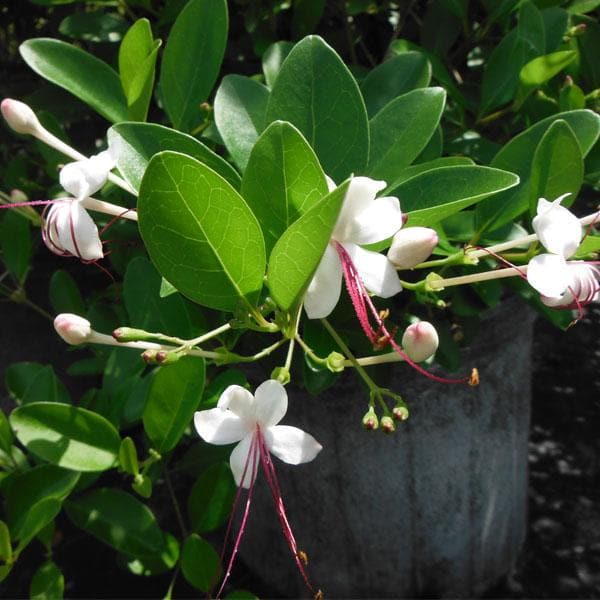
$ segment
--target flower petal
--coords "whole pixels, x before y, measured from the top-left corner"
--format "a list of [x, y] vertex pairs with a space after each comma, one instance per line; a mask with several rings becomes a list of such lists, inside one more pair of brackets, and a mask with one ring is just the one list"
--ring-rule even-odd
[[234, 414], [248, 424], [248, 429], [253, 428], [255, 422], [254, 413], [254, 397], [248, 390], [238, 385], [231, 385], [225, 389], [218, 400], [217, 407], [223, 410], [228, 409]]
[[324, 254], [307, 289], [304, 300], [304, 305], [307, 315], [310, 319], [325, 318], [333, 311], [339, 299], [341, 291], [342, 273], [342, 266], [338, 255], [335, 249], [329, 243]]
[[45, 218], [49, 224], [48, 234], [53, 245], [74, 256], [91, 261], [101, 259], [103, 255], [102, 244], [100, 240], [97, 227], [90, 215], [78, 201], [71, 200], [54, 204]]
[[283, 461], [290, 464], [298, 464], [312, 461], [320, 451], [322, 447], [315, 439], [314, 437], [300, 429], [292, 426], [279, 425], [271, 427], [264, 432], [265, 441], [267, 446], [271, 452]]
[[392, 264], [387, 257], [376, 252], [366, 250], [354, 244], [344, 244], [344, 247], [348, 253], [360, 275], [366, 288], [371, 292], [378, 296], [385, 298], [391, 297], [401, 291], [402, 287], [396, 271]]
[[69, 163], [62, 168], [59, 176], [60, 182], [64, 189], [76, 198], [80, 200], [90, 196], [102, 188], [106, 181], [110, 170], [114, 167], [115, 161], [111, 151], [105, 151], [89, 158]]
[[562, 255], [550, 254], [542, 254], [532, 258], [529, 262], [527, 272], [527, 279], [529, 284], [541, 294], [549, 298], [560, 298], [570, 283], [570, 274], [565, 260]]
[[263, 428], [267, 428], [276, 425], [285, 415], [287, 411], [288, 403], [287, 393], [283, 385], [275, 380], [268, 380], [258, 386], [255, 392], [255, 401], [254, 405], [256, 422]]
[[239, 418], [231, 411], [222, 409], [218, 407], [209, 410], [197, 411], [194, 416], [194, 424], [198, 433], [203, 440], [209, 443], [219, 445], [230, 444], [238, 441], [248, 434], [249, 429], [246, 422]]
[[578, 247], [583, 235], [583, 230], [578, 218], [566, 208], [560, 205], [560, 201], [569, 194], [565, 194], [551, 203], [542, 198], [538, 200], [537, 214], [532, 221], [532, 225], [542, 244], [549, 252], [562, 255], [567, 258], [574, 254]]
[[[342, 242], [354, 242], [356, 236], [360, 231], [360, 220], [363, 216], [362, 213], [371, 207], [375, 199], [377, 193], [386, 187], [386, 183], [382, 181], [378, 181], [365, 177], [354, 177], [350, 183], [345, 196], [341, 211], [335, 226], [332, 236], [336, 241]], [[389, 236], [379, 237], [377, 241], [384, 239]]]
[[[256, 453], [252, 453], [255, 458], [255, 462], [250, 455], [252, 447], [252, 441], [256, 432], [251, 432], [242, 439], [233, 450], [230, 456], [230, 466], [236, 485], [246, 488], [250, 487], [256, 477], [260, 461], [258, 449], [256, 447]], [[242, 477], [244, 480], [242, 483]]]

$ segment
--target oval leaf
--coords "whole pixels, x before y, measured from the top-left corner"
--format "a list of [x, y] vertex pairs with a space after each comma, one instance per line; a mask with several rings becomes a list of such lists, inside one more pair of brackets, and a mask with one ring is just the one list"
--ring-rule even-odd
[[151, 159], [141, 185], [138, 206], [140, 231], [151, 258], [160, 273], [183, 294], [203, 305], [220, 310], [234, 311], [241, 302], [251, 309], [258, 299], [265, 270], [265, 249], [260, 225], [240, 195], [219, 175], [193, 158], [173, 152], [162, 152]]
[[367, 163], [369, 147], [369, 135], [366, 109], [356, 81], [335, 51], [318, 36], [308, 36], [296, 45], [285, 60], [272, 90], [267, 107], [266, 125], [277, 120], [289, 121], [300, 130], [315, 150], [326, 173], [338, 182], [353, 173], [363, 171]]
[[159, 368], [152, 379], [143, 415], [143, 422], [146, 433], [157, 450], [161, 453], [168, 452], [174, 448], [190, 423], [201, 401], [204, 387], [205, 371], [204, 359], [185, 355], [177, 363]]
[[53, 561], [46, 561], [34, 574], [30, 585], [29, 596], [31, 600], [59, 600], [63, 598], [64, 584], [64, 577], [62, 573]]
[[211, 545], [205, 540], [195, 534], [191, 534], [185, 541], [182, 552], [181, 559], [181, 566], [183, 574], [187, 581], [196, 588], [204, 592], [208, 592], [217, 582], [221, 572], [221, 568], [219, 556]]
[[36, 402], [15, 409], [9, 419], [18, 439], [31, 452], [40, 458], [61, 467], [81, 471], [103, 471], [112, 467], [117, 459], [120, 443], [119, 434], [112, 424], [103, 417], [89, 410], [64, 404], [48, 402]]
[[124, 96], [118, 74], [107, 64], [87, 52], [61, 41], [47, 38], [30, 39], [20, 45], [19, 50], [25, 62], [37, 73], [49, 81], [65, 89], [77, 97], [110, 121], [114, 123], [128, 119], [127, 103]]
[[184, 6], [170, 32], [164, 52], [160, 77], [160, 85], [166, 111], [174, 127], [184, 131], [190, 131], [200, 124], [201, 119], [200, 104], [207, 100], [218, 75], [226, 46], [228, 26], [227, 4], [225, 0], [191, 0]]

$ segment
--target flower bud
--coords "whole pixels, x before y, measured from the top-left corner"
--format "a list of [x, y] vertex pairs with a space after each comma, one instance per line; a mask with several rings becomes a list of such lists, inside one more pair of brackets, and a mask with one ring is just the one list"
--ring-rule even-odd
[[370, 430], [376, 430], [379, 425], [379, 421], [377, 416], [373, 407], [371, 406], [366, 414], [362, 417], [362, 424], [365, 429]]
[[392, 418], [391, 417], [386, 415], [387, 416], [382, 417], [381, 421], [380, 422], [381, 428], [384, 433], [391, 433], [395, 432], [396, 428], [395, 424]]
[[161, 365], [165, 365], [172, 364], [178, 361], [182, 357], [178, 352], [171, 351], [160, 350], [156, 352], [156, 362]]
[[438, 335], [434, 327], [431, 323], [424, 321], [411, 324], [405, 331], [402, 340], [402, 347], [410, 359], [417, 363], [426, 360], [435, 354], [439, 344], [439, 340]]
[[112, 332], [112, 335], [115, 340], [122, 343], [126, 342], [135, 341], [146, 341], [154, 338], [154, 335], [143, 330], [127, 327], [119, 327]]
[[54, 326], [56, 331], [65, 342], [72, 345], [78, 345], [86, 342], [91, 337], [92, 331], [90, 322], [86, 319], [77, 315], [69, 313], [62, 313], [57, 316], [54, 321]]
[[33, 134], [41, 128], [40, 122], [31, 108], [25, 103], [12, 99], [7, 98], [2, 101], [0, 105], [0, 109], [4, 118], [9, 126], [16, 132], [22, 134]]
[[405, 405], [397, 404], [392, 410], [393, 418], [399, 421], [406, 421], [409, 417], [409, 413], [408, 409]]
[[333, 351], [328, 355], [326, 359], [326, 363], [328, 370], [335, 373], [341, 372], [345, 369], [344, 364], [345, 358], [340, 352]]
[[270, 379], [276, 380], [283, 385], [288, 384], [291, 380], [289, 369], [285, 367], [277, 367], [272, 371]]
[[147, 364], [151, 365], [158, 364], [157, 355], [157, 351], [153, 349], [146, 349], [141, 355], [142, 360]]
[[431, 254], [433, 250], [437, 245], [439, 240], [438, 236], [435, 230], [423, 227], [410, 227], [405, 229], [401, 229], [394, 235], [391, 246], [388, 251], [387, 256], [390, 261], [397, 267], [403, 269], [409, 269], [425, 261]]

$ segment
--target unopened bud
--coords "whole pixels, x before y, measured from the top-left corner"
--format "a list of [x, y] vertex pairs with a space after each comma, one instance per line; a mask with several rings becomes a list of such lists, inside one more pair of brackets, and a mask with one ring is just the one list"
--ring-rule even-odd
[[399, 404], [392, 409], [393, 418], [399, 421], [406, 421], [409, 417], [409, 413], [408, 408], [404, 405]]
[[568, 37], [576, 37], [582, 35], [586, 32], [587, 28], [587, 27], [586, 23], [580, 23], [576, 25], [567, 30], [566, 35]]
[[157, 358], [157, 351], [153, 349], [146, 349], [141, 355], [142, 360], [147, 364], [152, 365], [152, 364], [156, 364], [158, 363]]
[[439, 239], [436, 231], [430, 228], [422, 227], [410, 227], [405, 229], [401, 229], [394, 235], [391, 246], [388, 251], [387, 256], [390, 261], [397, 267], [403, 269], [409, 269], [425, 261], [431, 254], [434, 248], [437, 246]]
[[379, 421], [377, 416], [373, 407], [371, 406], [366, 414], [362, 417], [362, 424], [365, 429], [370, 430], [376, 430], [379, 426]]
[[119, 342], [144, 341], [152, 339], [154, 336], [144, 330], [126, 327], [120, 327], [112, 332], [112, 335], [115, 340]]
[[327, 357], [326, 362], [328, 370], [335, 373], [344, 371], [344, 363], [345, 359], [343, 355], [338, 352], [332, 351]]
[[285, 367], [276, 367], [272, 372], [270, 378], [275, 380], [284, 385], [288, 384], [291, 380], [289, 369]]
[[33, 134], [41, 128], [40, 122], [31, 108], [25, 103], [12, 99], [7, 98], [2, 101], [0, 105], [0, 109], [4, 118], [9, 126], [16, 132], [22, 134]]
[[417, 363], [426, 360], [435, 354], [439, 344], [439, 340], [437, 332], [431, 323], [424, 321], [412, 324], [405, 330], [402, 340], [402, 347], [410, 359]]
[[156, 352], [156, 362], [161, 365], [165, 365], [172, 364], [178, 361], [182, 357], [178, 352], [171, 351], [160, 350]]
[[18, 189], [13, 189], [10, 193], [10, 201], [13, 203], [24, 203], [28, 201], [28, 197], [27, 196], [22, 190]]
[[87, 342], [91, 336], [92, 331], [90, 322], [81, 316], [69, 313], [62, 313], [57, 316], [54, 321], [54, 326], [56, 331], [63, 340], [69, 344], [73, 345], [77, 345]]
[[381, 422], [380, 420], [381, 429], [382, 429], [384, 433], [391, 433], [395, 432], [396, 428], [395, 424], [392, 418], [391, 417], [386, 415], [386, 416], [382, 417]]

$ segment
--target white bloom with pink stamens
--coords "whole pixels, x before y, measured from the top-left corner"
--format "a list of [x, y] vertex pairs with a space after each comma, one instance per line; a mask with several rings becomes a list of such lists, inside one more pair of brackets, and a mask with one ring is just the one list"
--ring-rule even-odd
[[565, 275], [568, 279], [568, 284], [561, 294], [553, 297], [549, 297], [542, 295], [540, 298], [544, 305], [554, 308], [564, 308], [579, 309], [583, 306], [591, 302], [598, 300], [600, 296], [600, 288], [599, 284], [600, 276], [600, 271], [595, 265], [581, 261], [568, 261], [566, 265]]
[[307, 290], [304, 300], [304, 307], [309, 318], [313, 319], [326, 317], [333, 311], [340, 297], [343, 268], [337, 244], [343, 248], [353, 263], [365, 286], [371, 293], [384, 298], [392, 297], [402, 289], [397, 273], [387, 257], [377, 252], [366, 250], [360, 246], [378, 243], [391, 237], [402, 227], [402, 215], [398, 198], [392, 197], [384, 197], [376, 199], [376, 195], [386, 187], [386, 183], [365, 177], [356, 177], [351, 180], [338, 218], [329, 243]]

